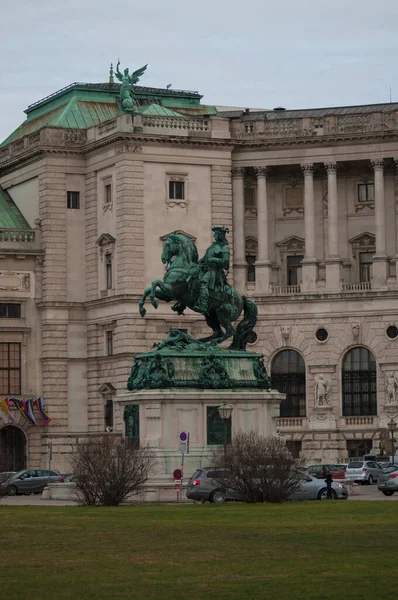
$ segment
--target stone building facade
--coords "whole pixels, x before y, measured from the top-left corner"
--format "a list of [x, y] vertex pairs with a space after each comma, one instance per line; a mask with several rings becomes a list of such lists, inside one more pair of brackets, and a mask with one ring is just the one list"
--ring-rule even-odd
[[211, 225], [227, 225], [234, 259], [229, 278], [240, 291], [254, 298], [259, 308], [258, 338], [251, 348], [264, 354], [275, 387], [287, 394], [277, 425], [293, 453], [301, 453], [309, 461], [341, 461], [378, 448], [380, 432], [398, 412], [398, 287], [396, 279], [398, 192], [396, 166], [398, 155], [398, 104], [303, 110], [230, 110], [202, 104], [199, 93], [137, 87], [138, 109], [134, 115], [119, 112], [119, 85], [111, 84], [74, 84], [27, 108], [27, 119], [0, 147], [1, 212], [0, 219], [0, 366], [3, 398], [42, 398], [51, 423], [34, 425], [13, 407], [14, 423], [2, 412], [0, 437], [15, 449], [20, 465], [46, 466], [48, 441], [53, 443], [53, 465], [65, 471], [72, 446], [88, 435], [122, 428], [123, 416], [116, 408], [115, 397], [124, 393], [134, 354], [147, 350], [167, 334], [169, 327], [183, 328], [196, 337], [206, 329], [202, 319], [189, 311], [179, 318], [164, 303], [141, 319], [137, 304], [145, 287], [164, 273], [160, 258], [166, 234], [180, 229], [195, 238], [201, 255], [211, 243]]

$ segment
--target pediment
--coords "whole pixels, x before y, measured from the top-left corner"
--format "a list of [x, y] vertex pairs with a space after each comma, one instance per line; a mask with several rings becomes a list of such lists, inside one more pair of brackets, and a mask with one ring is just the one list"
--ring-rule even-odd
[[112, 383], [108, 382], [107, 383], [103, 383], [98, 390], [100, 394], [105, 395], [109, 394], [113, 394], [116, 392], [116, 388], [114, 387]]
[[375, 235], [369, 232], [365, 232], [350, 239], [349, 241], [352, 246], [352, 252], [354, 257], [356, 257], [357, 252], [375, 252], [376, 243], [376, 239]]
[[164, 242], [167, 240], [168, 235], [173, 234], [182, 234], [186, 236], [192, 240], [194, 242], [196, 242], [197, 238], [194, 236], [182, 230], [174, 230], [174, 231], [167, 233], [160, 237], [160, 240]]
[[371, 245], [375, 245], [375, 241], [376, 241], [375, 235], [369, 232], [364, 232], [348, 240], [352, 244]]
[[97, 239], [96, 244], [99, 246], [103, 246], [107, 244], [113, 244], [117, 241], [116, 240], [111, 234], [107, 233], [104, 233], [100, 235], [101, 236]]
[[257, 253], [258, 245], [257, 241], [258, 240], [253, 237], [250, 236], [245, 239], [245, 253], [248, 255], [256, 255]]
[[279, 247], [289, 250], [303, 250], [305, 247], [305, 241], [303, 238], [296, 236], [291, 236], [275, 244]]

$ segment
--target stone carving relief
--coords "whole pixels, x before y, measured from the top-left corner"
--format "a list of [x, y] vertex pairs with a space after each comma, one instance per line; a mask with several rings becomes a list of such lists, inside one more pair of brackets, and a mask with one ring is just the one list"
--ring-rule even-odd
[[25, 272], [5, 271], [0, 271], [0, 290], [5, 291], [30, 291], [31, 287], [31, 278], [30, 273]]
[[287, 345], [289, 341], [291, 330], [291, 329], [290, 325], [284, 325], [280, 327], [280, 328], [283, 341], [284, 344]]
[[292, 236], [276, 244], [279, 248], [282, 261], [287, 254], [292, 255], [300, 255], [304, 254], [305, 248], [305, 243], [304, 239], [294, 236]]
[[130, 144], [123, 144], [116, 146], [115, 151], [116, 155], [117, 154], [128, 152], [132, 152], [137, 153], [142, 151], [142, 146]]
[[352, 334], [354, 343], [358, 343], [360, 340], [361, 327], [360, 323], [353, 323], [352, 326]]
[[353, 256], [355, 259], [360, 252], [374, 252], [375, 254], [376, 248], [376, 242], [375, 235], [369, 232], [364, 232], [364, 233], [354, 237], [349, 240], [350, 244], [351, 244]]

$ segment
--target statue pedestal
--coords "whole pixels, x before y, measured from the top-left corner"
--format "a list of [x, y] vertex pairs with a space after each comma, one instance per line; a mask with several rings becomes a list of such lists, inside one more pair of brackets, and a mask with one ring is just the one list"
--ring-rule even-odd
[[184, 431], [189, 433], [189, 454], [184, 455], [184, 483], [183, 500], [188, 478], [200, 467], [209, 466], [214, 445], [208, 444], [208, 407], [215, 408], [225, 401], [233, 407], [231, 422], [232, 437], [240, 430], [246, 431], [255, 430], [266, 436], [276, 435], [276, 419], [279, 415], [280, 402], [285, 396], [274, 390], [242, 390], [224, 389], [220, 390], [178, 389], [151, 389], [124, 393], [115, 398], [118, 412], [115, 429], [125, 433], [123, 418], [124, 407], [134, 404], [139, 406], [139, 422], [140, 442], [152, 446], [158, 456], [159, 466], [158, 473], [148, 483], [141, 499], [148, 501], [174, 501], [176, 497], [172, 475], [174, 469], [181, 468], [181, 454], [179, 450], [179, 434]]
[[329, 406], [319, 406], [314, 408], [312, 417], [309, 421], [308, 426], [309, 429], [322, 430], [333, 431], [336, 427], [336, 420], [333, 414], [332, 408]]

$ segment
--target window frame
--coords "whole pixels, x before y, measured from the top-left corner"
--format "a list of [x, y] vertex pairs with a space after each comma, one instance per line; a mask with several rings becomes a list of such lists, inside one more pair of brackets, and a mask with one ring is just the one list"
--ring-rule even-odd
[[105, 289], [109, 290], [114, 288], [113, 287], [113, 254], [110, 252], [106, 252], [105, 255]]
[[[5, 318], [10, 318], [12, 319], [17, 318], [21, 318], [21, 314], [22, 312], [21, 307], [21, 303], [0, 303], [0, 319]], [[11, 315], [9, 314], [11, 305], [13, 307], [18, 307], [18, 310], [15, 311], [20, 314], [15, 315]], [[1, 313], [1, 307], [5, 307], [4, 310], [5, 314], [3, 316]]]
[[114, 354], [114, 341], [113, 330], [109, 329], [105, 331], [105, 346], [106, 356], [113, 356]]
[[76, 210], [80, 209], [80, 191], [74, 190], [70, 190], [68, 191], [67, 192], [67, 209]]
[[[300, 353], [292, 349], [286, 349], [278, 351], [271, 362], [271, 378], [272, 386], [279, 391], [287, 396], [285, 400], [282, 400], [280, 407], [280, 417], [287, 418], [295, 418], [306, 417], [307, 411], [306, 384], [306, 367], [304, 359]], [[277, 362], [281, 363], [278, 367], [280, 370], [276, 373], [275, 366]], [[286, 360], [282, 357], [287, 356]]]
[[[286, 259], [286, 286], [300, 286], [302, 282], [302, 262], [304, 258], [304, 255], [291, 254], [287, 254]], [[301, 259], [300, 263], [294, 264], [289, 265], [289, 259]], [[290, 283], [290, 277], [291, 273], [295, 275], [295, 283]]]
[[[359, 278], [360, 283], [370, 283], [373, 278], [373, 260], [374, 252], [358, 252]], [[361, 258], [363, 256], [367, 256], [371, 257], [371, 261], [362, 261]]]
[[104, 413], [105, 411], [104, 417], [105, 427], [109, 427], [113, 429], [114, 425], [114, 403], [112, 398], [108, 397], [105, 402], [104, 409]]
[[[7, 380], [7, 391], [1, 388], [2, 380], [0, 380], [0, 394], [11, 395], [21, 395], [22, 391], [22, 346], [21, 342], [0, 342], [0, 347], [7, 345], [7, 367], [3, 367], [1, 361], [1, 353], [0, 356], [0, 373], [5, 371], [8, 373]], [[12, 368], [10, 365], [10, 346], [18, 346], [19, 350], [19, 368]], [[18, 382], [18, 388], [16, 389], [11, 388], [11, 372], [15, 372], [19, 373]]]
[[[374, 203], [374, 182], [372, 181], [370, 182], [359, 182], [357, 185], [357, 203], [361, 205], [365, 205]], [[361, 200], [361, 190], [364, 189], [365, 191], [365, 200]], [[372, 189], [372, 193], [370, 195], [369, 192], [370, 189]], [[368, 196], [372, 196], [371, 198]]]
[[[341, 369], [342, 401], [342, 414], [345, 417], [368, 416], [377, 416], [377, 366], [374, 354], [367, 348], [363, 346], [356, 346], [344, 354]], [[345, 368], [349, 359], [352, 364], [357, 364], [359, 368]], [[355, 360], [357, 355], [360, 360]], [[373, 368], [369, 367], [373, 364]]]

